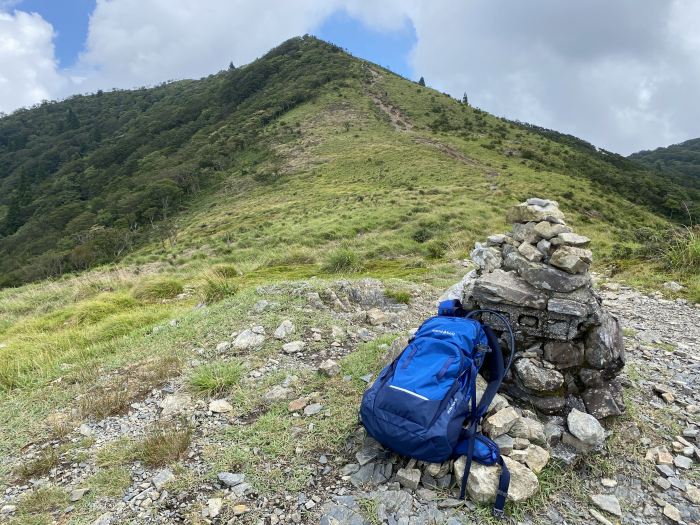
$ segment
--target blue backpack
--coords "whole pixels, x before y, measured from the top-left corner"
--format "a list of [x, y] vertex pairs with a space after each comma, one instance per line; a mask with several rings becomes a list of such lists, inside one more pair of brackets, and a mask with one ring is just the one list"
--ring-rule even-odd
[[[510, 479], [510, 474], [500, 455], [499, 448], [492, 440], [477, 432], [477, 428], [499, 388], [504, 376], [512, 362], [515, 351], [515, 341], [508, 321], [499, 313], [486, 310], [465, 311], [458, 300], [440, 302], [437, 316], [428, 319], [420, 327], [399, 356], [381, 372], [376, 380], [364, 394], [360, 410], [360, 418], [368, 433], [385, 447], [399, 454], [432, 463], [438, 463], [464, 455], [467, 461], [462, 476], [460, 499], [464, 498], [472, 459], [484, 465], [500, 464], [501, 472], [493, 515], [502, 516]], [[505, 325], [510, 337], [510, 355], [506, 366], [497, 337], [489, 327], [471, 316], [485, 312], [498, 317]], [[483, 365], [488, 374], [488, 385], [478, 404], [476, 400], [476, 377]]]

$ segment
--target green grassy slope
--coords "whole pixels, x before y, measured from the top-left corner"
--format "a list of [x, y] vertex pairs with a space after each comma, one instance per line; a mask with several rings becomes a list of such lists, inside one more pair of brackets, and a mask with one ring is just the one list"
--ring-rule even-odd
[[700, 138], [698, 139], [693, 139], [666, 147], [662, 147], [651, 150], [644, 150], [630, 155], [629, 158], [647, 166], [652, 169], [659, 172], [670, 172], [679, 176], [684, 176], [695, 179], [696, 185], [700, 187]]

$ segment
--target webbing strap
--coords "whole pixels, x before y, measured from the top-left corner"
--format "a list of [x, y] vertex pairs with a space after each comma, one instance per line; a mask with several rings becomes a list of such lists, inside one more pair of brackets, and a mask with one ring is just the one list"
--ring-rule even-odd
[[473, 456], [476, 433], [476, 419], [470, 425], [469, 429], [465, 429], [467, 446], [465, 467], [462, 476], [462, 478], [459, 499], [464, 499], [466, 494], [467, 483], [472, 462]]
[[503, 459], [499, 453], [498, 462], [501, 467], [501, 472], [499, 478], [498, 491], [497, 489], [496, 497], [493, 508], [493, 515], [498, 518], [504, 517], [504, 508], [507, 496], [510, 480], [510, 473]]

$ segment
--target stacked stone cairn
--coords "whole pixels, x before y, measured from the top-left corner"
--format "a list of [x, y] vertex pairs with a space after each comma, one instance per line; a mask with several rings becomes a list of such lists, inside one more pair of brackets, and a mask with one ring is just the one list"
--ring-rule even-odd
[[[508, 318], [514, 330], [517, 346], [513, 367], [489, 408], [480, 430], [497, 443], [511, 474], [508, 500], [518, 502], [529, 498], [539, 491], [538, 476], [552, 457], [570, 465], [580, 455], [600, 451], [607, 435], [599, 419], [621, 414], [624, 408], [617, 375], [624, 365], [624, 350], [621, 330], [617, 319], [603, 309], [600, 299], [593, 290], [589, 268], [592, 258], [588, 239], [572, 231], [555, 201], [532, 198], [508, 211], [508, 220], [514, 224], [510, 233], [489, 236], [485, 243], [477, 243], [471, 257], [478, 266], [441, 298], [461, 298], [466, 308], [495, 310]], [[423, 502], [435, 501], [439, 492], [451, 489], [454, 496], [459, 492], [465, 457], [439, 464], [431, 464], [400, 457], [385, 449], [360, 429], [357, 463], [346, 464], [343, 470], [349, 481], [357, 487], [386, 486], [387, 493], [400, 494], [401, 489], [410, 489]], [[495, 499], [501, 467], [481, 465], [473, 462], [467, 484], [467, 491], [472, 501], [489, 504]], [[498, 332], [504, 333], [505, 328], [497, 317], [483, 313], [483, 320]], [[393, 359], [407, 343], [399, 337], [387, 352], [387, 360]], [[480, 375], [477, 379], [477, 400], [482, 395], [487, 383]], [[455, 499], [449, 499], [437, 505], [445, 509], [460, 504]], [[379, 490], [366, 495], [383, 494]]]
[[[556, 201], [533, 198], [510, 209], [506, 219], [514, 224], [510, 233], [489, 236], [484, 244], [478, 242], [470, 257], [480, 267], [465, 277], [462, 298], [465, 307], [497, 310], [508, 318], [515, 331], [518, 347], [512, 372], [504, 384], [504, 389], [511, 397], [528, 403], [540, 413], [551, 415], [566, 415], [574, 408], [600, 419], [621, 414], [625, 409], [618, 374], [624, 366], [624, 346], [621, 328], [617, 319], [603, 308], [600, 299], [593, 290], [589, 268], [592, 258], [588, 238], [574, 233], [566, 223]], [[483, 320], [497, 330], [505, 328], [497, 317], [486, 314]]]

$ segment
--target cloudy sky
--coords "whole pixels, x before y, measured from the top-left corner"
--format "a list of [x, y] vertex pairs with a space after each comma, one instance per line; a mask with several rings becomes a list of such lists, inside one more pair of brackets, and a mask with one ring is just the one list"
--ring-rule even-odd
[[599, 146], [623, 154], [700, 137], [700, 0], [587, 0], [581, 3], [556, 0], [33, 0], [0, 0], [0, 111], [8, 112], [37, 102], [95, 90], [150, 85], [173, 79], [201, 77], [226, 67], [231, 60], [238, 65], [249, 62], [290, 36], [310, 33], [343, 46], [356, 55], [375, 61], [413, 80], [423, 75], [429, 85], [460, 98], [467, 91], [470, 103], [493, 113], [574, 134]]

